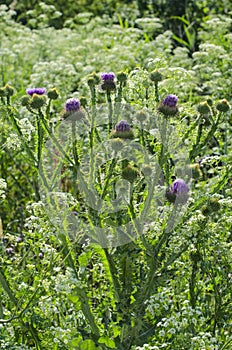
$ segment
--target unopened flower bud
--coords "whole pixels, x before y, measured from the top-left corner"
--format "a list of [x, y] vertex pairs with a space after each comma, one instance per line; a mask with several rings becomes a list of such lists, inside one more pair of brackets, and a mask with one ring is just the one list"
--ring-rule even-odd
[[99, 84], [100, 82], [100, 78], [95, 72], [91, 74], [90, 74], [88, 78], [87, 83], [90, 87], [93, 87]]
[[123, 141], [119, 138], [115, 138], [111, 141], [111, 145], [112, 149], [116, 152], [119, 152], [124, 146], [124, 145]]
[[48, 90], [47, 95], [49, 99], [54, 100], [58, 99], [59, 95], [59, 93], [56, 88], [52, 88]]
[[34, 93], [30, 101], [30, 107], [34, 109], [39, 109], [46, 105], [47, 99], [46, 101], [46, 96], [44, 96], [38, 95]]
[[7, 84], [6, 84], [4, 88], [5, 88], [5, 95], [8, 96], [9, 96], [9, 97], [14, 95], [14, 91], [15, 91], [13, 87]]
[[201, 102], [199, 105], [198, 103], [197, 110], [201, 115], [206, 115], [211, 113], [211, 109], [208, 103], [206, 101], [205, 102]]
[[22, 95], [21, 102], [22, 106], [28, 106], [29, 104], [30, 98], [31, 100], [30, 96], [26, 95], [24, 95], [23, 97]]
[[151, 72], [150, 77], [151, 80], [156, 83], [162, 81], [163, 77], [162, 74], [157, 70], [155, 70]]
[[119, 72], [117, 75], [117, 80], [122, 83], [125, 83], [127, 80], [127, 74], [123, 72]]
[[137, 179], [139, 175], [139, 171], [134, 167], [130, 166], [132, 165], [127, 165], [126, 168], [124, 168], [122, 172], [122, 176], [123, 178], [131, 183], [132, 183]]
[[83, 96], [81, 97], [80, 98], [80, 103], [82, 107], [83, 105], [83, 109], [84, 108], [87, 106], [88, 102], [87, 98]]
[[147, 119], [147, 113], [145, 111], [141, 110], [139, 111], [137, 111], [135, 115], [135, 117], [138, 121], [142, 123], [143, 122]]
[[230, 109], [230, 105], [228, 101], [225, 99], [224, 99], [220, 101], [216, 104], [216, 109], [221, 112], [225, 112], [224, 113], [228, 111]]

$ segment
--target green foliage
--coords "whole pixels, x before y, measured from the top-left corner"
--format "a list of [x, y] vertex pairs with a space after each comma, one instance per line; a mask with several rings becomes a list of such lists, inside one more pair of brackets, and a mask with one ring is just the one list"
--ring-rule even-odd
[[[133, 15], [133, 19], [126, 17], [121, 2], [87, 2], [76, 2], [37, 3], [22, 1], [15, 4], [16, 14], [2, 5], [0, 9], [0, 47], [1, 51], [0, 118], [1, 139], [0, 144], [0, 331], [0, 348], [9, 350], [52, 349], [105, 350], [109, 349], [128, 350], [165, 349], [170, 350], [231, 349], [231, 279], [232, 253], [231, 248], [232, 176], [231, 67], [231, 18], [226, 15], [231, 5], [226, 1], [218, 1], [177, 3], [169, 1], [135, 2], [123, 3]], [[191, 190], [186, 204], [178, 206], [167, 201], [165, 195], [175, 177], [184, 178]], [[173, 116], [160, 113], [160, 105], [167, 94], [178, 95], [177, 113]], [[116, 90], [103, 92], [100, 88], [100, 72], [115, 72]], [[112, 138], [112, 128], [122, 119], [127, 121], [132, 131], [131, 138]], [[72, 118], [70, 125], [65, 117], [65, 101], [70, 98], [79, 98], [82, 104], [79, 114], [68, 115]], [[24, 97], [28, 87], [46, 87], [47, 94]], [[130, 147], [124, 157], [120, 158], [124, 147]], [[173, 23], [178, 23], [178, 31], [171, 30]], [[39, 105], [31, 102], [40, 99], [43, 103]], [[202, 19], [201, 27], [194, 25]], [[123, 128], [118, 136], [125, 136]]]

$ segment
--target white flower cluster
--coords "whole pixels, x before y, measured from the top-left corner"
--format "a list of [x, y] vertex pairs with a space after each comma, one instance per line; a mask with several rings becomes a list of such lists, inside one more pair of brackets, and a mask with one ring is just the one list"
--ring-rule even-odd
[[7, 188], [7, 184], [5, 180], [2, 178], [0, 178], [0, 197], [1, 199], [5, 199], [5, 193]]

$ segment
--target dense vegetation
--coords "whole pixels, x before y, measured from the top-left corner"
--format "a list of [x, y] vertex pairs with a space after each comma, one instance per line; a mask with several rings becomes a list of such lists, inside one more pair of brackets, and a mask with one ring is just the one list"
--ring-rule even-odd
[[232, 247], [231, 243], [232, 181], [231, 49], [232, 7], [230, 1], [152, 1], [59, 1], [42, 3], [30, 1], [0, 2], [0, 126], [1, 130], [0, 151], [0, 348], [12, 350], [27, 349], [56, 349], [187, 350], [224, 350], [232, 347], [232, 313], [231, 309], [232, 277]]

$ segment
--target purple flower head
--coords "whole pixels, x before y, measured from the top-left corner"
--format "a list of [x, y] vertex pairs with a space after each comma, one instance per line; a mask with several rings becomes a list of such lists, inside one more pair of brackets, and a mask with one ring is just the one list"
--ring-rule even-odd
[[127, 121], [123, 120], [119, 122], [115, 125], [115, 128], [116, 132], [129, 132], [131, 129]]
[[114, 81], [115, 77], [115, 74], [112, 72], [108, 72], [110, 73], [102, 73], [101, 75], [101, 79], [104, 81]]
[[177, 204], [180, 203], [186, 203], [188, 199], [188, 195], [189, 189], [188, 185], [186, 184], [184, 180], [180, 179], [176, 179], [173, 183], [170, 189], [166, 192], [166, 196], [167, 200], [171, 203], [173, 203], [177, 202]]
[[173, 194], [180, 195], [184, 195], [188, 193], [189, 189], [188, 185], [186, 184], [184, 180], [180, 179], [176, 179], [173, 183], [171, 187], [171, 191]]
[[170, 94], [168, 95], [167, 95], [165, 99], [162, 102], [163, 105], [170, 107], [176, 107], [178, 101], [178, 97], [176, 95]]
[[75, 112], [79, 111], [80, 107], [80, 101], [74, 98], [71, 98], [66, 101], [66, 103], [65, 108], [66, 112]]
[[31, 96], [34, 94], [41, 95], [45, 94], [46, 92], [46, 88], [30, 88], [26, 90], [26, 93]]

